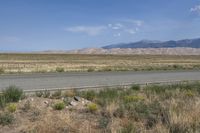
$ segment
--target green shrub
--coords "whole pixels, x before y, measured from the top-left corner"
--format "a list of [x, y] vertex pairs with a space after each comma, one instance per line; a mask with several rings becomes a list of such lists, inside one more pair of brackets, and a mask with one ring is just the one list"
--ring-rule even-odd
[[[148, 107], [148, 105], [147, 105], [143, 102], [138, 102], [134, 104], [129, 104], [133, 106], [129, 106], [129, 108], [128, 108], [130, 112], [129, 112], [131, 117], [134, 117], [134, 119], [144, 119], [148, 116], [150, 112], [148, 111], [150, 111]], [[132, 114], [133, 113], [135, 114]]]
[[60, 90], [58, 90], [54, 92], [51, 96], [51, 98], [53, 98], [57, 99], [61, 98], [62, 94], [62, 91]]
[[69, 105], [72, 99], [68, 97], [64, 97], [63, 101], [67, 107]]
[[101, 90], [98, 95], [100, 98], [113, 99], [113, 100], [118, 97], [118, 90], [116, 89], [103, 89], [105, 90]]
[[176, 96], [176, 93], [173, 92], [178, 91], [179, 91], [179, 90], [183, 92], [187, 92], [185, 94], [185, 96], [189, 97], [193, 97], [196, 92], [200, 94], [200, 83], [198, 82], [188, 83], [190, 82], [185, 82], [181, 83], [168, 85], [147, 85], [144, 89], [146, 93], [147, 97], [151, 96], [152, 94], [153, 93], [159, 96], [160, 100], [163, 100], [171, 98], [174, 96]]
[[175, 64], [172, 66], [174, 69], [177, 69], [179, 66]]
[[56, 72], [64, 72], [65, 71], [63, 67], [57, 67], [56, 70]]
[[137, 85], [135, 84], [131, 86], [132, 91], [133, 90], [137, 90], [136, 91], [140, 90], [140, 85]]
[[20, 99], [21, 100], [22, 100], [28, 97], [27, 96], [23, 91], [23, 93]]
[[91, 91], [82, 92], [81, 95], [82, 97], [86, 99], [91, 101], [94, 100], [94, 99], [96, 95], [95, 91], [91, 90]]
[[61, 110], [65, 108], [65, 106], [64, 102], [57, 102], [59, 103], [55, 103], [53, 107], [55, 110]]
[[107, 71], [111, 71], [113, 70], [109, 67], [105, 67], [100, 70], [101, 71], [105, 71], [103, 72]]
[[0, 74], [6, 73], [5, 72], [4, 68], [0, 68]]
[[14, 119], [14, 118], [13, 114], [6, 112], [5, 113], [1, 113], [0, 116], [0, 125], [4, 125], [2, 126], [8, 125], [13, 123]]
[[10, 86], [4, 90], [3, 89], [3, 93], [5, 97], [7, 102], [18, 102], [21, 98], [23, 94], [23, 90], [15, 86]]
[[109, 123], [109, 118], [107, 117], [101, 117], [99, 120], [99, 127], [105, 129], [106, 129]]
[[50, 96], [50, 91], [49, 90], [45, 90], [43, 94], [44, 99], [45, 98], [49, 98]]
[[200, 82], [195, 82], [189, 83], [185, 82], [187, 83], [178, 84], [178, 87], [176, 88], [179, 88], [183, 90], [195, 90], [199, 92], [200, 90]]
[[163, 85], [164, 86], [154, 85], [148, 85], [144, 88], [147, 92], [148, 94], [149, 92], [158, 94], [165, 93], [165, 86]]
[[147, 66], [145, 69], [145, 70], [150, 71], [155, 69], [155, 68], [151, 66]]
[[121, 133], [135, 133], [136, 131], [136, 130], [133, 124], [131, 123], [129, 123], [123, 127], [120, 132]]
[[88, 104], [87, 107], [90, 112], [96, 112], [98, 108], [96, 104], [92, 103], [90, 104]]
[[134, 102], [143, 101], [144, 99], [144, 97], [140, 96], [130, 95], [132, 96], [126, 96], [124, 97], [124, 101], [125, 103]]
[[5, 107], [7, 102], [5, 96], [0, 94], [0, 108], [4, 108]]
[[185, 95], [188, 97], [194, 97], [195, 94], [190, 90], [189, 90], [185, 92]]
[[117, 100], [118, 96], [119, 96], [118, 91], [118, 89], [103, 89], [105, 90], [100, 90], [98, 94], [97, 92], [97, 97], [96, 101], [100, 106], [104, 107], [116, 100]]
[[172, 67], [171, 65], [172, 69], [176, 69], [174, 70], [179, 69], [185, 69], [184, 66], [174, 64]]
[[35, 94], [37, 97], [42, 97], [43, 95], [43, 91], [36, 91]]
[[7, 110], [12, 113], [15, 112], [17, 107], [16, 104], [12, 103], [10, 103], [9, 105], [8, 103]]
[[72, 97], [76, 96], [76, 91], [74, 90], [68, 90], [64, 92], [64, 97]]
[[148, 85], [143, 89], [146, 90], [147, 93], [152, 92], [158, 94], [164, 94], [166, 91], [179, 89], [182, 90], [187, 90], [185, 91], [191, 90], [196, 91], [200, 93], [200, 82], [196, 82], [188, 83], [190, 82], [187, 82], [183, 83], [176, 84], [166, 85]]
[[163, 122], [161, 123], [168, 124], [169, 122], [168, 115], [164, 110], [162, 106], [161, 106], [159, 102], [155, 101], [151, 103], [145, 103], [144, 101], [140, 101], [138, 102], [126, 103], [125, 106], [126, 111], [127, 109], [127, 114], [129, 118], [134, 119], [136, 121], [145, 121], [145, 123], [144, 124], [147, 129], [149, 129], [153, 127], [157, 124], [159, 120]]
[[93, 68], [88, 68], [88, 70], [86, 71], [90, 72], [94, 72], [96, 70]]

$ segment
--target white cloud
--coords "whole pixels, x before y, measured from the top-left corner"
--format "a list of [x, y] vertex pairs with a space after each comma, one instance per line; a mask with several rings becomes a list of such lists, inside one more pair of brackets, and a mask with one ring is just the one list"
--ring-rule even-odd
[[121, 33], [118, 33], [113, 35], [116, 37], [120, 37], [121, 35]]
[[112, 28], [113, 30], [117, 30], [121, 28], [120, 27], [114, 26]]
[[108, 23], [107, 25], [95, 26], [79, 26], [69, 27], [65, 29], [65, 30], [69, 32], [82, 33], [89, 34], [87, 35], [93, 36], [97, 35], [105, 31], [108, 33], [112, 33], [114, 37], [119, 37], [123, 34], [130, 34], [132, 35], [137, 33], [140, 29], [144, 23], [142, 20], [129, 19], [126, 19], [122, 20], [118, 20], [118, 22], [112, 23]]
[[136, 20], [132, 22], [134, 23], [138, 26], [142, 26], [144, 22], [140, 20]]
[[108, 24], [108, 27], [114, 30], [118, 30], [123, 28], [124, 26], [124, 25], [120, 23], [115, 23], [117, 24]]
[[119, 27], [124, 27], [124, 25], [120, 23], [116, 23], [115, 25]]
[[197, 5], [190, 9], [191, 12], [195, 12], [199, 14], [200, 16], [200, 5]]
[[137, 32], [133, 29], [126, 29], [125, 31], [130, 34], [135, 34]]
[[137, 33], [140, 29], [140, 26], [141, 28], [144, 24], [144, 21], [135, 19], [124, 19], [120, 20], [117, 20], [121, 23], [109, 24], [108, 23], [108, 28], [111, 28], [112, 30], [116, 30], [121, 32], [121, 34], [119, 35], [118, 34], [118, 33], [113, 36], [116, 36], [121, 36], [122, 33], [123, 35], [123, 33], [127, 34], [131, 34], [132, 35]]
[[108, 24], [108, 27], [111, 28], [112, 26], [112, 24]]
[[122, 20], [122, 21], [130, 23], [134, 23], [133, 24], [140, 27], [141, 26], [144, 24], [144, 21], [140, 20], [130, 19], [126, 19]]
[[136, 32], [140, 30], [139, 29], [137, 26], [135, 29]]
[[107, 29], [106, 28], [105, 26], [73, 26], [75, 27], [71, 27], [64, 29], [67, 31], [81, 33], [85, 33], [91, 36], [94, 36], [99, 34], [103, 31]]

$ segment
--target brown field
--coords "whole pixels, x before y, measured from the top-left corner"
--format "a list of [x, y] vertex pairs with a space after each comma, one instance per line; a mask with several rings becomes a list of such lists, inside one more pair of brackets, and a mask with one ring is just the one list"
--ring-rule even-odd
[[132, 70], [130, 71], [152, 70], [172, 70], [176, 69], [180, 70], [187, 69], [200, 69], [200, 55], [186, 55], [182, 56], [178, 55], [103, 55], [71, 54], [0, 54], [0, 73], [10, 73], [33, 72], [60, 72], [67, 71], [65, 72], [74, 71], [125, 71]]

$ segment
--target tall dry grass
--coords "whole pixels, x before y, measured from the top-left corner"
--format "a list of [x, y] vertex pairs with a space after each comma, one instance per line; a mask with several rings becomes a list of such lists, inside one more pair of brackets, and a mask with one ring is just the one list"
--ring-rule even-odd
[[[61, 99], [53, 99], [38, 97], [31, 102], [31, 108], [27, 111], [22, 110], [20, 106], [24, 106], [26, 99], [17, 104], [17, 110], [13, 113], [16, 121], [9, 127], [16, 127], [9, 129], [0, 125], [0, 130], [9, 132], [18, 131], [41, 133], [63, 133], [67, 132], [78, 133], [110, 132], [115, 133], [150, 133], [200, 133], [200, 82], [195, 82], [189, 83], [185, 82], [180, 84], [166, 85], [148, 85], [144, 87], [134, 86], [127, 88], [108, 88], [97, 91], [83, 91], [79, 92], [75, 91], [66, 91], [63, 96], [69, 99], [76, 95], [77, 96], [84, 97], [91, 100], [97, 108], [92, 111], [88, 111], [88, 106], [86, 105], [82, 107], [69, 107], [62, 110], [56, 110], [52, 107], [56, 101], [61, 101]], [[43, 101], [49, 101], [48, 107]], [[0, 110], [1, 114], [4, 110]]]

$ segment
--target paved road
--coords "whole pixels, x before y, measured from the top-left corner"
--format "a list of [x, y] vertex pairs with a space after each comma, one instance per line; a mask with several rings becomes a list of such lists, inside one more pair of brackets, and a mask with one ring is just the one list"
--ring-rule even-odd
[[120, 84], [136, 82], [137, 83], [155, 82], [164, 81], [185, 80], [200, 80], [200, 71], [179, 71], [177, 72], [173, 71], [170, 71], [166, 72], [97, 72], [85, 73], [87, 72], [81, 73], [58, 73], [40, 74], [36, 74], [14, 75], [4, 75], [0, 76], [0, 90], [10, 85], [15, 85], [20, 87], [24, 89], [24, 90], [45, 89], [57, 88], [74, 87], [88, 86], [103, 85], [107, 85]]

